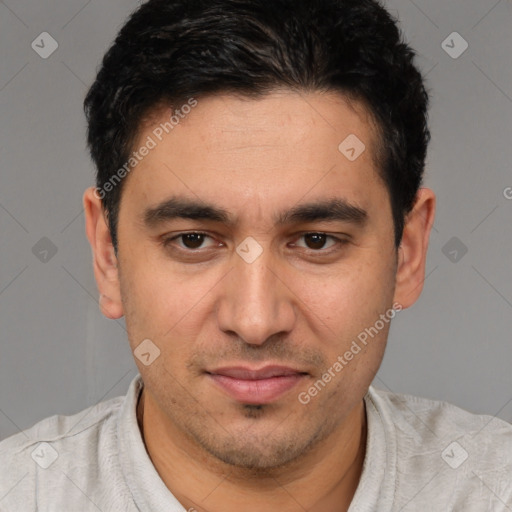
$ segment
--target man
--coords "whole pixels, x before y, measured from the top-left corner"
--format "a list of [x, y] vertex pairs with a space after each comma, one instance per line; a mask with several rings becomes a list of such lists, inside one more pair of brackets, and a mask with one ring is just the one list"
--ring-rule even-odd
[[99, 404], [76, 415], [51, 417], [0, 444], [2, 510], [237, 511], [499, 511], [512, 510], [512, 426], [495, 418], [473, 415], [446, 403], [380, 391], [370, 386], [383, 357], [392, 318], [415, 302], [422, 289], [429, 236], [434, 219], [435, 195], [421, 184], [429, 135], [426, 119], [428, 98], [411, 50], [401, 39], [395, 20], [375, 1], [335, 0], [149, 0], [133, 14], [110, 49], [85, 102], [90, 152], [98, 170], [97, 185], [84, 193], [87, 235], [91, 244], [101, 310], [110, 319], [125, 317], [129, 340], [139, 372], [125, 395]]

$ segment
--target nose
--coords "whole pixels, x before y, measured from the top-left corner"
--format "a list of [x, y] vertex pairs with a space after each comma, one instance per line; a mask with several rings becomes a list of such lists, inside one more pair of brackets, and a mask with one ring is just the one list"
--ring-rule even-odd
[[296, 320], [296, 297], [290, 289], [287, 277], [281, 267], [273, 262], [269, 250], [265, 250], [253, 263], [248, 263], [236, 254], [234, 256], [234, 267], [223, 282], [217, 313], [217, 317], [219, 328], [226, 333], [237, 336], [246, 343], [252, 345], [262, 345], [267, 339], [278, 334], [282, 335], [291, 331]]

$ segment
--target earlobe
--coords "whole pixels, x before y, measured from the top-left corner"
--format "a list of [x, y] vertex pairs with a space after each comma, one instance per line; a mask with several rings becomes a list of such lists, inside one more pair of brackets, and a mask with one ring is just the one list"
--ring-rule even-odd
[[112, 244], [112, 240], [101, 200], [95, 192], [96, 188], [92, 187], [85, 191], [83, 198], [86, 226], [86, 234], [92, 249], [94, 273], [100, 295], [99, 304], [102, 314], [108, 318], [115, 319], [123, 316], [117, 258]]
[[429, 239], [435, 216], [435, 195], [431, 189], [421, 188], [418, 192], [415, 204], [412, 210], [406, 218], [402, 239], [398, 252], [398, 263], [396, 276], [395, 301], [401, 304], [404, 309], [415, 303], [421, 293], [425, 276], [426, 259]]
[[123, 313], [118, 304], [117, 301], [113, 301], [110, 297], [106, 296], [107, 295], [100, 294], [99, 301], [99, 307], [102, 314], [106, 317], [110, 319], [117, 319], [123, 316]]

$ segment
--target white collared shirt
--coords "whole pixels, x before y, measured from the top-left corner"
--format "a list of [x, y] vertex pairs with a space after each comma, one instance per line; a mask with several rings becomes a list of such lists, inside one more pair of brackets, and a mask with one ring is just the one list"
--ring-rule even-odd
[[[366, 453], [362, 476], [348, 512], [488, 512], [512, 512], [512, 425], [491, 416], [474, 415], [448, 403], [383, 391], [370, 386], [365, 398], [368, 429]], [[30, 428], [0, 442], [0, 512], [136, 512], [187, 512], [161, 480], [146, 451], [136, 418], [136, 406], [143, 384], [139, 373], [131, 382], [127, 395], [107, 400], [71, 416], [56, 415], [42, 420]]]

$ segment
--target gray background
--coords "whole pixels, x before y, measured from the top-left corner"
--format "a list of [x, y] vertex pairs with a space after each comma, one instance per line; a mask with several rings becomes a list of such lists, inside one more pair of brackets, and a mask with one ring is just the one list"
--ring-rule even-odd
[[[128, 14], [139, 4], [134, 0], [37, 0], [0, 0], [0, 169], [1, 177], [0, 200], [0, 440], [52, 414], [73, 414], [92, 404], [125, 393], [130, 380], [137, 372], [127, 341], [123, 321], [107, 321], [99, 312], [89, 246], [85, 236], [81, 198], [85, 188], [93, 184], [94, 170], [85, 149], [85, 123], [81, 103], [105, 51]], [[427, 165], [426, 185], [437, 191], [438, 211], [429, 251], [425, 289], [418, 303], [398, 316], [393, 325], [385, 360], [374, 384], [382, 388], [450, 401], [471, 411], [490, 414], [512, 421], [512, 267], [512, 202], [503, 193], [512, 185], [510, 163], [512, 159], [512, 5], [510, 1], [482, 0], [395, 0], [384, 3], [399, 18], [406, 37], [419, 54], [418, 64], [426, 74], [432, 95], [431, 122], [432, 139]], [[48, 59], [42, 59], [30, 45], [43, 32], [49, 32], [60, 46]], [[455, 52], [461, 47], [457, 38], [447, 37], [456, 30], [470, 45], [460, 57], [454, 59], [441, 47], [444, 40]], [[38, 242], [46, 236], [58, 251], [53, 255], [48, 241]]]

